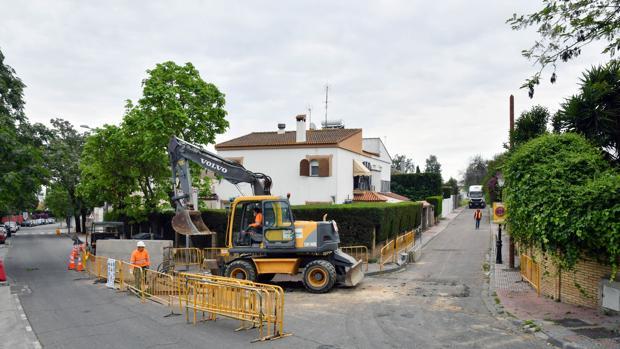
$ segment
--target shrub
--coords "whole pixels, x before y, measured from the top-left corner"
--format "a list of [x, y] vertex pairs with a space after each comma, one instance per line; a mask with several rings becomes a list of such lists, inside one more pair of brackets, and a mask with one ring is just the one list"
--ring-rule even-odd
[[446, 199], [451, 197], [453, 191], [452, 187], [448, 186], [443, 186], [442, 189], [443, 198]]
[[587, 256], [611, 264], [615, 272], [620, 254], [620, 174], [605, 161], [599, 149], [589, 143], [581, 136], [574, 134], [546, 135], [533, 140], [519, 147], [505, 162], [504, 171], [506, 182], [504, 196], [508, 210], [508, 221], [512, 236], [522, 245], [538, 247], [552, 255], [563, 268], [571, 269], [580, 258]]
[[391, 176], [391, 188], [393, 192], [405, 196], [414, 201], [423, 200], [425, 197], [438, 195], [442, 195], [442, 182], [441, 175], [437, 173], [413, 173], [409, 174], [396, 174]]
[[443, 196], [430, 196], [425, 198], [425, 200], [434, 206], [434, 216], [437, 217], [441, 216], [443, 199]]

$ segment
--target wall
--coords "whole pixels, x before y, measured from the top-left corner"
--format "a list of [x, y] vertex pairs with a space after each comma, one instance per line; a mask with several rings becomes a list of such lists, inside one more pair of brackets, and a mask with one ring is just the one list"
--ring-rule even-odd
[[454, 210], [454, 195], [453, 195], [449, 198], [443, 199], [442, 206], [442, 210], [441, 217], [445, 217]]
[[[584, 306], [590, 308], [598, 308], [600, 301], [600, 281], [604, 278], [608, 278], [611, 274], [611, 267], [606, 265], [600, 264], [593, 260], [583, 260], [577, 263], [574, 270], [568, 271], [557, 268], [550, 258], [545, 258], [545, 256], [539, 252], [534, 252], [535, 260], [541, 263], [541, 294], [551, 298], [565, 303]], [[620, 277], [620, 272], [616, 277]]]

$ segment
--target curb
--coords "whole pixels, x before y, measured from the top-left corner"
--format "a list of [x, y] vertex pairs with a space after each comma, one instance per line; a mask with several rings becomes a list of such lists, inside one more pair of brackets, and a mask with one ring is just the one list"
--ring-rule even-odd
[[392, 268], [381, 270], [376, 271], [368, 272], [363, 275], [368, 276], [374, 276], [391, 273], [399, 271], [405, 269], [408, 263], [405, 263], [401, 265], [394, 268]]

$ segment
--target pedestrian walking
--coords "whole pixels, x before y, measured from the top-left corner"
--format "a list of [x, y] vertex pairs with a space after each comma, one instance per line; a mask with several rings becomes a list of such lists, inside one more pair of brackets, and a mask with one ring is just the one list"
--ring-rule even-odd
[[477, 209], [474, 213], [475, 225], [475, 229], [479, 229], [480, 223], [480, 221], [482, 217], [482, 213], [480, 209]]
[[134, 276], [135, 286], [137, 290], [141, 290], [141, 285], [143, 280], [144, 270], [150, 267], [150, 257], [148, 252], [145, 248], [145, 243], [142, 241], [138, 241], [136, 250], [133, 251], [131, 255], [130, 262], [133, 265], [137, 266], [130, 270]]

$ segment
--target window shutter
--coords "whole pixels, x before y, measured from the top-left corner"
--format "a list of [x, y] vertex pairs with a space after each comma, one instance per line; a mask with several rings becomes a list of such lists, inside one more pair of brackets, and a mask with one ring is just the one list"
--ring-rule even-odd
[[300, 176], [309, 176], [309, 161], [306, 159], [302, 159], [300, 162]]
[[319, 162], [319, 177], [329, 177], [330, 173], [330, 164], [329, 159], [320, 159]]

